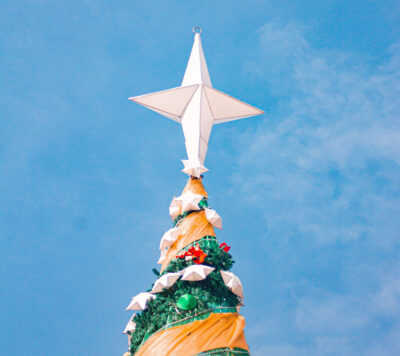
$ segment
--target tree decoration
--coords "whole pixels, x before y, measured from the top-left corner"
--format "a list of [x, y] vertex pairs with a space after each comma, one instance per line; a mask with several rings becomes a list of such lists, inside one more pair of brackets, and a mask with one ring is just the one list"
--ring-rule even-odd
[[207, 152], [209, 139], [213, 125], [230, 121], [263, 114], [263, 111], [213, 88], [201, 44], [200, 34], [196, 33], [192, 50], [183, 80], [180, 87], [175, 88], [130, 98], [129, 99], [181, 124], [185, 138], [185, 143], [188, 159], [182, 161], [184, 165], [183, 173], [199, 178], [202, 173], [209, 171], [203, 166]]
[[[203, 264], [208, 265], [214, 267], [218, 270], [228, 270], [233, 267], [234, 262], [230, 253], [226, 252], [222, 249], [219, 248], [217, 243], [214, 245], [209, 245], [207, 242], [212, 238], [216, 241], [215, 237], [205, 237], [204, 238], [195, 243], [202, 247], [203, 252], [207, 254]], [[171, 261], [162, 273], [174, 272], [179, 271], [189, 266], [194, 264], [193, 260], [186, 260], [177, 256], [177, 258]], [[181, 255], [185, 253], [184, 252], [192, 246], [190, 246], [179, 254]]]
[[150, 293], [142, 292], [132, 298], [132, 300], [126, 309], [127, 310], [133, 310], [142, 311], [146, 309], [148, 301], [156, 298], [156, 296]]
[[173, 197], [169, 207], [169, 213], [172, 220], [175, 220], [178, 216], [180, 212], [181, 208], [181, 201], [179, 200], [175, 197]]
[[129, 321], [128, 322], [123, 332], [124, 335], [125, 333], [128, 337], [128, 345], [130, 344], [131, 340], [131, 336], [133, 332], [134, 332], [136, 328], [136, 324], [133, 320], [136, 314], [133, 314]]
[[133, 318], [134, 318], [136, 314], [134, 313], [128, 322], [123, 332], [124, 334], [131, 333], [135, 330], [136, 326], [136, 324], [133, 320]]
[[177, 240], [178, 236], [179, 236], [180, 230], [179, 228], [172, 228], [165, 232], [161, 239], [159, 249], [162, 250], [166, 249], [168, 247]]
[[219, 229], [222, 229], [222, 220], [218, 213], [214, 210], [213, 209], [205, 208], [205, 214], [208, 221], [215, 227]]
[[177, 300], [177, 305], [180, 309], [187, 310], [191, 310], [195, 308], [197, 304], [198, 303], [196, 298], [193, 296], [189, 294], [186, 294], [179, 298], [178, 302]]
[[157, 260], [157, 264], [162, 264], [164, 261], [166, 257], [167, 250], [166, 249], [162, 249], [164, 250], [161, 250], [160, 257], [158, 261]]
[[199, 203], [203, 200], [203, 196], [199, 194], [195, 194], [190, 191], [187, 191], [175, 199], [181, 202], [181, 213], [182, 213], [193, 210], [200, 210]]
[[235, 294], [239, 296], [240, 298], [244, 298], [242, 284], [239, 278], [231, 272], [223, 271], [221, 270], [220, 272], [224, 282], [229, 289]]
[[159, 293], [163, 291], [164, 289], [168, 289], [175, 284], [175, 283], [181, 275], [181, 273], [167, 273], [162, 276], [158, 279], [156, 281], [151, 291], [151, 293]]
[[187, 261], [191, 260], [196, 264], [202, 264], [207, 256], [207, 255], [200, 247], [198, 243], [196, 246], [192, 246], [186, 251], [180, 255], [176, 256], [179, 258], [183, 258]]
[[204, 265], [193, 265], [184, 269], [182, 273], [182, 280], [189, 281], [200, 281], [206, 278], [215, 268]]
[[231, 248], [231, 247], [226, 244], [227, 243], [223, 243], [218, 247], [221, 249], [226, 252], [229, 252]]

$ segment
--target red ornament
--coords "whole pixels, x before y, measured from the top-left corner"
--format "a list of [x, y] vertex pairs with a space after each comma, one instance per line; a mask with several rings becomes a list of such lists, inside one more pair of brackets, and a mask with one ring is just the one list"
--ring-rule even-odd
[[200, 247], [198, 243], [196, 246], [192, 246], [186, 251], [180, 255], [176, 256], [179, 258], [184, 258], [187, 260], [193, 260], [194, 263], [199, 264], [203, 263], [205, 258], [207, 255]]
[[225, 243], [222, 243], [219, 247], [219, 248], [224, 250], [226, 252], [230, 252], [228, 251], [232, 248]]

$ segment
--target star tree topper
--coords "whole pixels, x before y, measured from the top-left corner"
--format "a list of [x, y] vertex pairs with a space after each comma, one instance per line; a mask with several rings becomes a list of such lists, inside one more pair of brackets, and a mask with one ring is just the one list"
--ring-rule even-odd
[[181, 86], [170, 89], [130, 98], [129, 99], [181, 124], [183, 129], [188, 160], [182, 160], [184, 167], [183, 172], [198, 178], [203, 172], [209, 171], [204, 166], [212, 125], [263, 114], [263, 111], [213, 88], [211, 82], [200, 38], [201, 29], [197, 27], [193, 28], [194, 36], [194, 43]]

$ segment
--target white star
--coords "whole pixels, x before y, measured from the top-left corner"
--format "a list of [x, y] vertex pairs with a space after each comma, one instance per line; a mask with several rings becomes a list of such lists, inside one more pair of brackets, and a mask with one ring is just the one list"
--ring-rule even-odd
[[181, 275], [181, 273], [166, 273], [158, 279], [156, 281], [151, 291], [151, 293], [159, 293], [163, 291], [163, 289], [168, 289], [175, 284], [175, 283]]
[[156, 296], [150, 293], [144, 292], [142, 292], [132, 298], [132, 300], [126, 309], [127, 310], [136, 310], [141, 311], [146, 309], [147, 307], [147, 302], [152, 299], [156, 299]]
[[235, 294], [241, 298], [244, 298], [243, 289], [240, 279], [235, 275], [231, 272], [221, 270], [220, 272], [224, 282], [229, 289]]
[[137, 314], [133, 314], [126, 326], [123, 332], [125, 334], [132, 333], [134, 332], [136, 327], [136, 323], [132, 320], [135, 316]]
[[212, 87], [201, 43], [200, 33], [195, 33], [194, 42], [189, 60], [181, 86], [166, 90], [140, 96], [129, 98], [131, 100], [181, 124], [183, 129], [188, 160], [183, 160], [184, 167], [183, 172], [193, 176], [198, 177], [207, 170], [204, 166], [212, 125], [262, 114], [263, 111], [236, 99]]
[[182, 270], [183, 275], [182, 276], [182, 280], [193, 281], [198, 281], [206, 279], [206, 278], [215, 268], [204, 265], [199, 264], [195, 264], [195, 265], [190, 266]]
[[214, 210], [213, 209], [205, 208], [205, 214], [208, 221], [215, 227], [219, 229], [222, 229], [222, 220], [218, 213]]
[[170, 206], [169, 207], [169, 213], [173, 221], [174, 220], [178, 217], [181, 209], [181, 201], [174, 197], [171, 202]]
[[157, 263], [158, 264], [162, 264], [164, 261], [166, 257], [167, 251], [166, 249], [163, 249], [160, 254], [160, 257]]
[[159, 250], [163, 250], [171, 245], [176, 241], [178, 237], [180, 232], [180, 228], [171, 228], [165, 233], [164, 234], [162, 238], [161, 238]]
[[208, 170], [201, 162], [200, 164], [200, 160], [195, 160], [191, 159], [193, 160], [182, 160], [182, 162], [184, 166], [183, 172], [191, 176], [199, 178], [201, 174], [207, 172]]
[[194, 210], [200, 210], [200, 207], [198, 206], [199, 202], [203, 199], [203, 196], [199, 194], [195, 194], [190, 191], [186, 191], [185, 193], [178, 197], [176, 199], [181, 202], [181, 214], [187, 211]]

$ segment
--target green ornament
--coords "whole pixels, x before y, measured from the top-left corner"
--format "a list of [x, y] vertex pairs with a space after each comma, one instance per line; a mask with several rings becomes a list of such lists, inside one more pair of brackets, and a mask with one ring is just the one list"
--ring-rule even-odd
[[180, 309], [187, 310], [191, 310], [197, 306], [197, 299], [193, 296], [189, 294], [185, 294], [178, 300], [177, 305]]

